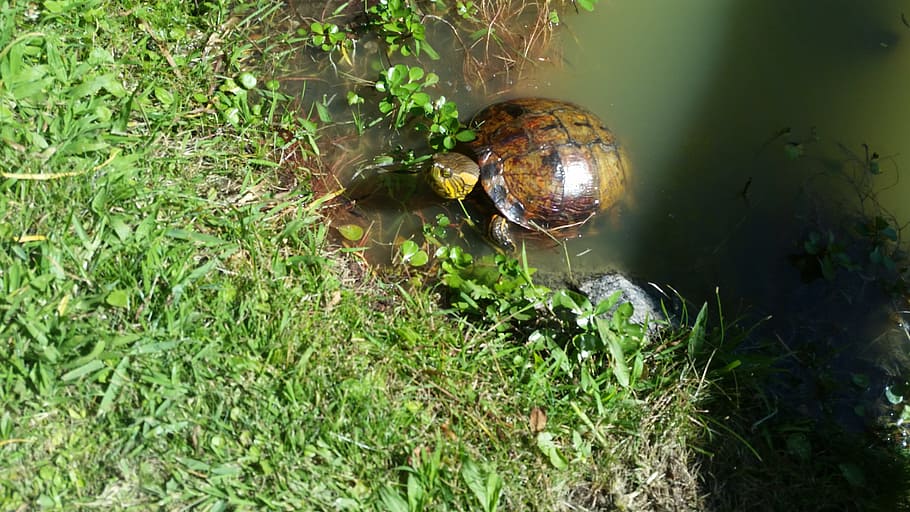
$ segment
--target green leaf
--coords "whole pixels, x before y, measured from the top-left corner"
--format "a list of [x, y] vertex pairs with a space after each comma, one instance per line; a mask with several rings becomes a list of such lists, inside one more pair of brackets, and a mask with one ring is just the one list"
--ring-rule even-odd
[[346, 239], [352, 241], [358, 241], [362, 239], [364, 234], [364, 230], [361, 226], [354, 224], [345, 224], [347, 225], [338, 226], [337, 229], [342, 236]]
[[406, 66], [398, 64], [386, 70], [386, 76], [389, 83], [391, 85], [394, 87], [402, 83], [407, 75], [408, 74], [408, 70]]
[[415, 105], [426, 110], [429, 106], [430, 111], [432, 111], [432, 103], [430, 97], [427, 93], [421, 92], [417, 92], [412, 95], [410, 99], [413, 103]]
[[622, 290], [617, 290], [608, 297], [600, 301], [594, 308], [593, 314], [596, 316], [599, 316], [604, 314], [613, 308], [622, 296]]
[[111, 226], [114, 230], [115, 233], [121, 242], [124, 242], [129, 239], [132, 234], [132, 229], [124, 221], [124, 216], [115, 216], [111, 218]]
[[130, 363], [129, 357], [124, 357], [118, 364], [111, 377], [107, 388], [103, 396], [96, 415], [100, 416], [108, 412], [112, 409], [114, 400], [119, 392], [120, 389], [127, 379], [126, 376], [126, 370]]
[[427, 41], [423, 41], [418, 43], [417, 49], [418, 48], [424, 52], [433, 60], [439, 60], [440, 56], [432, 47]]
[[894, 393], [889, 385], [885, 389], [885, 394], [887, 401], [893, 405], [900, 404], [903, 400], [903, 396]]
[[365, 99], [353, 91], [348, 91], [347, 96], [347, 101], [349, 105], [363, 104]]
[[537, 436], [537, 447], [544, 455], [548, 457], [549, 461], [553, 467], [560, 470], [565, 470], [568, 466], [568, 462], [565, 457], [561, 454], [556, 444], [553, 440], [552, 434], [548, 432], [540, 432]]
[[426, 79], [424, 80], [423, 87], [429, 87], [434, 85], [439, 82], [439, 76], [435, 73], [431, 72], [426, 75]]
[[594, 9], [594, 5], [600, 0], [575, 0], [577, 4], [583, 9], [592, 12]]
[[55, 14], [60, 14], [71, 8], [74, 3], [66, 0], [59, 1], [55, 0], [46, 0], [43, 4], [44, 8], [50, 13]]
[[880, 174], [881, 172], [880, 162], [879, 162], [878, 158], [873, 158], [868, 161], [869, 167], [869, 172], [874, 175]]
[[47, 76], [47, 66], [40, 65], [27, 68], [13, 77], [7, 87], [15, 100], [19, 100], [36, 97], [53, 83], [53, 78]]
[[409, 263], [411, 266], [418, 267], [426, 264], [430, 260], [426, 252], [421, 250], [409, 257]]
[[223, 113], [224, 119], [227, 123], [233, 126], [239, 126], [240, 122], [240, 114], [239, 109], [235, 108], [230, 108]]
[[104, 363], [101, 361], [96, 359], [85, 364], [63, 375], [61, 378], [64, 382], [74, 380], [94, 372], [104, 367]]
[[419, 246], [412, 240], [406, 240], [400, 244], [400, 250], [403, 258], [407, 259], [414, 255], [419, 249]]
[[869, 388], [871, 384], [871, 382], [868, 376], [864, 374], [856, 373], [851, 373], [851, 380], [854, 386], [862, 390], [865, 390]]
[[422, 510], [426, 493], [420, 481], [414, 473], [409, 473], [407, 481], [407, 489], [408, 505], [410, 510]]
[[455, 138], [460, 142], [469, 142], [475, 140], [476, 136], [475, 131], [468, 129], [464, 129], [456, 132]]
[[842, 463], [838, 465], [841, 473], [851, 486], [858, 488], [864, 488], [866, 485], [866, 479], [863, 471], [858, 465], [851, 463]]
[[610, 351], [612, 358], [612, 369], [620, 385], [627, 388], [630, 384], [630, 376], [628, 367], [625, 360], [625, 356], [620, 341], [615, 333], [611, 331], [607, 320], [597, 317], [595, 320], [601, 340], [606, 344]]
[[425, 73], [423, 69], [417, 66], [408, 68], [408, 77], [409, 81], [414, 82], [419, 81], [423, 77]]
[[503, 482], [501, 477], [496, 472], [491, 470], [488, 475], [486, 488], [487, 492], [487, 501], [485, 505], [485, 510], [488, 512], [493, 512], [498, 508], [498, 504], [502, 494], [502, 490]]
[[705, 302], [699, 312], [689, 334], [687, 341], [687, 349], [690, 359], [694, 359], [701, 352], [705, 339], [705, 328], [707, 309], [707, 302]]
[[103, 141], [82, 139], [81, 140], [77, 140], [65, 145], [58, 153], [62, 155], [77, 155], [102, 150], [110, 146], [108, 143]]
[[467, 458], [462, 462], [461, 474], [462, 478], [471, 490], [483, 510], [487, 512], [493, 512], [498, 508], [498, 504], [501, 497], [502, 485], [502, 478], [493, 470], [489, 471], [485, 483], [478, 465], [472, 460]]
[[159, 353], [169, 351], [175, 347], [180, 343], [177, 341], [165, 341], [163, 342], [156, 342], [138, 345], [134, 346], [132, 350], [130, 351], [131, 355], [137, 355]]
[[388, 512], [410, 512], [409, 510], [407, 501], [394, 489], [386, 485], [380, 489], [379, 493], [381, 502]]
[[583, 304], [587, 303], [587, 305], [590, 309], [590, 304], [585, 297], [578, 293], [567, 289], [559, 289], [554, 292], [551, 299], [551, 302], [553, 309], [564, 308], [569, 310], [574, 314], [578, 315], [582, 313], [584, 309]]
[[102, 339], [95, 344], [90, 352], [70, 362], [65, 365], [66, 368], [73, 368], [87, 364], [97, 359], [102, 352], [103, 352], [107, 345], [106, 341]]
[[125, 96], [127, 92], [115, 75], [111, 74], [96, 76], [90, 76], [79, 85], [75, 87], [71, 90], [71, 94], [77, 97], [82, 97], [95, 95], [99, 91], [103, 89], [118, 98]]
[[174, 98], [173, 94], [169, 90], [162, 87], [154, 87], [154, 94], [155, 96], [163, 105], [168, 106], [173, 104]]
[[111, 306], [116, 307], [124, 308], [128, 306], [128, 302], [129, 296], [127, 290], [118, 289], [109, 293], [106, 299], [106, 303]]
[[804, 149], [802, 145], [798, 143], [786, 143], [784, 146], [784, 150], [785, 154], [789, 159], [794, 160], [804, 155]]
[[243, 72], [238, 75], [238, 79], [241, 85], [245, 88], [249, 90], [255, 88], [257, 84], [257, 79], [252, 73], [248, 72]]
[[318, 116], [320, 120], [324, 123], [332, 123], [332, 117], [330, 112], [326, 104], [323, 102], [316, 101], [315, 104]]

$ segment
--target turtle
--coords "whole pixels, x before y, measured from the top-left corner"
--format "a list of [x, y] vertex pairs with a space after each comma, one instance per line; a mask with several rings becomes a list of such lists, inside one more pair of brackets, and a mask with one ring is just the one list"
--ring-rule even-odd
[[484, 193], [498, 211], [490, 217], [487, 233], [492, 242], [504, 250], [513, 251], [516, 246], [514, 233], [517, 228], [545, 233], [552, 237], [561, 230], [573, 231], [599, 212], [609, 210], [620, 202], [625, 193], [627, 178], [626, 160], [613, 134], [598, 117], [580, 106], [560, 100], [540, 98], [519, 98], [493, 104], [478, 112], [471, 124], [477, 137], [461, 151], [434, 154], [428, 174], [429, 188], [445, 199], [465, 199], [480, 180]]

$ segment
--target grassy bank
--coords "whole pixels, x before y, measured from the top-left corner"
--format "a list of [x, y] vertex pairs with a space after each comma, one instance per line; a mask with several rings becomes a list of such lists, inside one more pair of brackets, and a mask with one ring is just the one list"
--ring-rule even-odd
[[[0, 199], [0, 340], [0, 507], [4, 509], [209, 509], [542, 510], [697, 501], [688, 444], [697, 378], [671, 356], [648, 352], [663, 377], [619, 387], [604, 367], [579, 388], [582, 367], [554, 345], [534, 344], [498, 319], [472, 322], [439, 308], [439, 289], [378, 280], [355, 254], [333, 247], [304, 168], [290, 180], [277, 155], [289, 144], [274, 127], [288, 127], [294, 139], [310, 144], [314, 134], [259, 72], [289, 47], [286, 40], [258, 35], [259, 22], [277, 15], [278, 3], [111, 2], [93, 0], [4, 4], [0, 16], [0, 113], [3, 172]], [[661, 478], [670, 467], [680, 479]]]
[[[411, 247], [408, 254], [444, 247], [424, 266], [402, 261], [377, 275], [354, 248], [340, 246], [325, 208], [336, 190], [314, 179], [330, 167], [331, 134], [360, 129], [358, 122], [332, 127], [310, 92], [291, 99], [278, 71], [289, 56], [330, 43], [317, 62], [327, 68], [353, 55], [341, 38], [273, 30], [287, 15], [276, 2], [128, 2], [64, 1], [5, 2], [0, 13], [0, 510], [88, 510], [620, 510], [763, 509], [786, 503], [848, 509], [877, 499], [879, 477], [829, 450], [826, 431], [808, 431], [811, 447], [790, 443], [792, 422], [763, 420], [772, 410], [755, 387], [775, 363], [773, 354], [732, 354], [728, 348], [746, 339], [719, 316], [692, 309], [684, 327], [646, 333], [628, 322], [628, 308], [596, 321], [596, 307], [570, 292], [534, 286], [531, 272], [514, 259], [475, 260], [442, 242]], [[387, 97], [392, 112], [415, 97], [400, 92]], [[440, 111], [424, 128], [453, 122], [451, 111]], [[418, 81], [437, 97], [445, 92], [423, 75]], [[476, 15], [507, 2], [481, 2]], [[861, 459], [869, 453], [858, 443], [849, 456]], [[889, 470], [896, 459], [865, 461]], [[473, 2], [450, 2], [455, 10]]]

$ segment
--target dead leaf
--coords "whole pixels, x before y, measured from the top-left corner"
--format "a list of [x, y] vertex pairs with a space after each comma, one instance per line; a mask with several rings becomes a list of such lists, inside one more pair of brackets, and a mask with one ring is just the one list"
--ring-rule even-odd
[[447, 438], [451, 441], [458, 441], [458, 436], [451, 429], [448, 420], [441, 425], [441, 429], [446, 438]]
[[330, 297], [326, 299], [325, 309], [327, 313], [332, 310], [341, 302], [342, 296], [340, 291], [335, 290]]
[[547, 418], [546, 414], [543, 409], [538, 407], [534, 407], [531, 411], [530, 415], [529, 422], [530, 429], [532, 433], [536, 433], [544, 431], [546, 427], [547, 422]]

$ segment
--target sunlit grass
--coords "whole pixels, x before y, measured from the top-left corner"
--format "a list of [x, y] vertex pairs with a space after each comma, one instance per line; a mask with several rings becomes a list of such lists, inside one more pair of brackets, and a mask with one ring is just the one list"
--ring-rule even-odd
[[[276, 4], [188, 7], [182, 2], [119, 4], [95, 2], [16, 3], [0, 15], [0, 126], [4, 169], [0, 207], [0, 303], [2, 343], [0, 437], [0, 508], [166, 508], [391, 509], [416, 503], [427, 509], [559, 509], [573, 503], [605, 501], [630, 489], [608, 483], [632, 452], [632, 445], [610, 444], [650, 416], [645, 406], [630, 403], [595, 418], [563, 391], [572, 384], [553, 380], [547, 361], [528, 361], [520, 339], [451, 318], [437, 308], [432, 288], [405, 290], [368, 277], [356, 255], [330, 251], [325, 223], [306, 188], [280, 190], [270, 152], [284, 144], [270, 129], [279, 122], [281, 96], [262, 88], [253, 102], [237, 76], [274, 43], [269, 39], [245, 37], [255, 21], [275, 13]], [[557, 469], [536, 445], [528, 417], [533, 409], [546, 410], [553, 443], [572, 464]]]
[[[0, 509], [423, 510], [642, 510], [700, 507], [710, 477], [699, 473], [696, 456], [728, 455], [712, 442], [742, 425], [735, 422], [725, 431], [706, 404], [728, 392], [733, 404], [743, 391], [718, 388], [735, 361], [757, 373], [771, 364], [736, 355], [708, 356], [686, 350], [693, 338], [686, 327], [649, 335], [640, 352], [645, 370], [632, 385], [617, 383], [606, 355], [601, 366], [579, 357], [556, 334], [546, 344], [510, 324], [514, 307], [526, 313], [529, 305], [505, 294], [493, 298], [507, 315], [470, 315], [441, 301], [447, 290], [409, 269], [377, 277], [355, 252], [333, 246], [321, 196], [314, 198], [305, 169], [289, 180], [277, 158], [291, 146], [275, 132], [278, 125], [310, 151], [320, 142], [314, 121], [303, 121], [267, 74], [298, 48], [295, 34], [261, 34], [261, 23], [283, 14], [278, 3], [62, 1], [14, 2], [0, 10], [0, 478]], [[538, 10], [528, 49], [546, 42], [549, 12]], [[761, 450], [731, 435], [734, 463]], [[708, 321], [711, 329], [695, 332], [716, 342], [725, 332]], [[479, 2], [479, 8], [498, 18], [495, 3]], [[842, 477], [823, 473], [826, 490]], [[531, 9], [535, 4], [508, 3], [508, 9]], [[528, 287], [527, 296], [550, 297], [542, 291]], [[748, 468], [760, 476], [766, 467], [754, 462]]]

